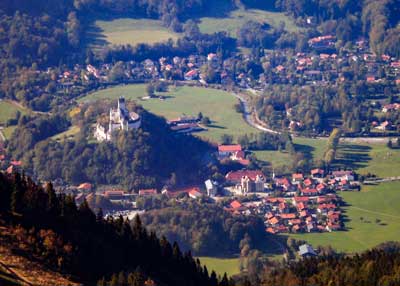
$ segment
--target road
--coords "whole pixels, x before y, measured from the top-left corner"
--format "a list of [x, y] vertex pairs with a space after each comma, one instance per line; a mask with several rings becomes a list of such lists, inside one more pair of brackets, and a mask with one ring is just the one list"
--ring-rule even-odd
[[[261, 131], [273, 134], [281, 134], [281, 132], [265, 127], [255, 116], [253, 110], [248, 103], [245, 95], [237, 93], [232, 93], [235, 97], [239, 99], [242, 104], [244, 108], [244, 118], [247, 124]], [[386, 143], [395, 137], [343, 137], [340, 139], [342, 142], [357, 143]], [[246, 89], [254, 95], [258, 95], [257, 91], [250, 89]], [[315, 137], [316, 140], [326, 139], [328, 137]], [[304, 137], [299, 135], [291, 134], [295, 137]]]
[[242, 95], [237, 93], [232, 93], [235, 97], [239, 99], [244, 108], [244, 113], [243, 113], [246, 123], [255, 128], [261, 131], [274, 134], [280, 134], [280, 132], [267, 128], [263, 126], [257, 122], [256, 121], [253, 115], [253, 111], [252, 109], [247, 102], [245, 96]]

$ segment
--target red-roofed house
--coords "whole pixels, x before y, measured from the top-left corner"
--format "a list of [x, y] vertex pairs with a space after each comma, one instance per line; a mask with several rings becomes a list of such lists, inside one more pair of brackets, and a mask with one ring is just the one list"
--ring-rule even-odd
[[309, 201], [309, 197], [294, 197], [293, 199], [295, 204], [297, 205], [297, 204], [301, 203], [305, 203]]
[[236, 201], [232, 201], [230, 204], [231, 208], [236, 209], [238, 209], [242, 207], [242, 205], [239, 201], [235, 200]]
[[320, 169], [316, 168], [318, 169], [315, 169], [311, 170], [311, 174], [313, 178], [322, 178], [324, 175], [324, 170]]
[[302, 181], [303, 181], [304, 178], [302, 173], [294, 173], [296, 174], [292, 174], [292, 182], [294, 183], [298, 183]]
[[294, 219], [296, 218], [296, 214], [294, 213], [290, 213], [286, 214], [280, 214], [280, 218], [283, 219]]
[[88, 183], [83, 183], [79, 185], [77, 189], [85, 191], [90, 191], [92, 188], [92, 184]]
[[303, 184], [307, 187], [310, 187], [313, 183], [313, 182], [310, 178], [306, 178], [308, 179], [304, 180]]
[[224, 158], [229, 157], [233, 155], [237, 152], [242, 151], [242, 149], [241, 145], [219, 145], [218, 148], [218, 154], [220, 158]]
[[305, 205], [301, 202], [297, 204], [297, 208], [300, 212], [301, 211], [305, 209]]
[[244, 177], [248, 177], [250, 179], [254, 181], [257, 179], [257, 176], [262, 177], [263, 175], [263, 173], [261, 171], [257, 170], [243, 170], [239, 171], [232, 171], [226, 174], [226, 180], [232, 183], [240, 183], [242, 178]]
[[198, 188], [193, 188], [190, 192], [189, 190], [189, 194], [188, 192], [190, 198], [197, 199], [201, 198], [203, 195]]
[[316, 189], [312, 189], [306, 188], [308, 189], [304, 189], [301, 191], [303, 196], [314, 196], [318, 195], [318, 191]]
[[139, 196], [150, 196], [157, 195], [157, 190], [155, 189], [141, 189], [143, 190], [139, 190]]
[[104, 192], [104, 196], [111, 200], [120, 200], [124, 198], [124, 196], [125, 192], [121, 190], [111, 190], [113, 191], [108, 191]]
[[279, 219], [275, 217], [272, 218], [268, 220], [269, 221], [267, 222], [273, 226], [275, 226], [279, 223]]

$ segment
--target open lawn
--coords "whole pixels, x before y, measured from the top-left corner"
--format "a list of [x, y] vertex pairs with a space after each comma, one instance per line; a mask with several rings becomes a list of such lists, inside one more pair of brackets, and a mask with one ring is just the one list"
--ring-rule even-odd
[[383, 143], [376, 143], [372, 144], [362, 143], [341, 143], [338, 150], [337, 159], [335, 163], [339, 168], [345, 166], [353, 169], [362, 174], [373, 173], [380, 177], [400, 176], [400, 149], [390, 149]]
[[237, 102], [236, 98], [228, 92], [208, 88], [190, 87], [186, 86], [176, 87], [171, 86], [169, 91], [163, 94], [166, 98], [165, 100], [155, 99], [149, 99], [145, 100], [141, 99], [146, 93], [145, 91], [146, 85], [141, 84], [137, 85], [131, 85], [119, 86], [95, 92], [80, 99], [79, 101], [83, 101], [101, 99], [116, 99], [122, 95], [129, 100], [134, 100], [139, 104], [149, 111], [162, 116], [168, 119], [176, 118], [184, 114], [190, 116], [197, 116], [200, 111], [204, 116], [208, 116], [213, 124], [207, 127], [208, 130], [196, 134], [202, 137], [210, 140], [214, 142], [219, 142], [223, 134], [228, 134], [237, 138], [238, 135], [249, 133], [255, 133], [258, 131], [246, 124], [241, 115], [234, 110], [234, 106]]
[[386, 241], [400, 241], [400, 208], [398, 207], [400, 199], [400, 182], [383, 183], [377, 186], [365, 186], [362, 192], [348, 192], [340, 194], [348, 205], [344, 207], [346, 217], [346, 225], [347, 231], [341, 231], [330, 233], [292, 234], [289, 236], [299, 239], [308, 241], [315, 247], [319, 245], [330, 245], [339, 251], [348, 252], [358, 252], [368, 249]]
[[224, 18], [210, 17], [205, 17], [198, 19], [200, 20], [199, 27], [201, 32], [206, 33], [212, 33], [221, 31], [225, 31], [229, 33], [232, 37], [236, 37], [236, 33], [238, 29], [244, 24], [249, 21], [255, 21], [259, 22], [263, 24], [267, 24], [273, 27], [278, 27], [282, 21], [285, 25], [285, 29], [290, 32], [295, 32], [299, 30], [292, 19], [283, 13], [278, 12], [274, 12], [256, 9], [250, 9], [246, 10], [240, 9], [232, 11]]
[[295, 137], [293, 140], [297, 152], [298, 151], [302, 152], [308, 156], [315, 161], [323, 159], [323, 156], [326, 150], [327, 139], [313, 139], [309, 138]]
[[14, 131], [17, 127], [15, 124], [14, 126], [10, 126], [5, 128], [2, 130], [3, 134], [8, 141], [11, 137]]
[[293, 160], [292, 159], [290, 154], [286, 152], [274, 151], [268, 150], [264, 150], [266, 151], [255, 151], [253, 152], [256, 156], [258, 160], [263, 161], [269, 162], [272, 166], [272, 167], [276, 168], [286, 166], [291, 166]]
[[2, 100], [1, 102], [0, 100], [0, 125], [3, 124], [4, 124], [8, 121], [7, 120], [15, 118], [16, 112], [19, 111], [24, 114], [24, 110], [10, 102]]
[[71, 126], [69, 129], [64, 132], [57, 134], [50, 138], [57, 141], [64, 140], [64, 138], [69, 139], [73, 139], [75, 135], [79, 133], [80, 129], [78, 126]]
[[152, 43], [167, 41], [169, 38], [176, 39], [180, 36], [172, 32], [163, 26], [161, 21], [157, 20], [145, 19], [119, 18], [120, 19], [106, 20], [98, 20], [93, 23], [87, 34], [88, 39], [90, 44], [95, 47], [98, 47], [110, 44], [118, 45], [127, 44], [134, 45], [141, 43], [154, 44]]
[[240, 272], [239, 265], [239, 258], [223, 258], [203, 257], [199, 257], [200, 260], [202, 264], [206, 265], [209, 272], [210, 274], [213, 269], [218, 275], [224, 276], [225, 271], [229, 277], [230, 276], [241, 273]]

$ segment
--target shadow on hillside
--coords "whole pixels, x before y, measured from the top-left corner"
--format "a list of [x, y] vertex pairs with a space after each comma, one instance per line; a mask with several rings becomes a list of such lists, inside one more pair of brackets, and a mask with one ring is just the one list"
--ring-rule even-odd
[[218, 129], [227, 129], [225, 126], [217, 125], [215, 121], [212, 121], [212, 123], [206, 126], [208, 127]]
[[311, 160], [316, 158], [313, 158], [313, 154], [312, 154], [315, 150], [316, 149], [312, 146], [300, 144], [295, 143], [297, 144], [294, 144], [296, 152], [302, 152], [305, 156], [306, 158]]
[[348, 144], [339, 146], [338, 151], [338, 157], [335, 161], [335, 167], [344, 167], [354, 169], [366, 167], [371, 159], [369, 153], [372, 148], [369, 146], [361, 145]]
[[106, 46], [110, 44], [106, 39], [105, 35], [103, 34], [103, 30], [95, 25], [93, 22], [89, 27], [86, 33], [86, 44], [89, 46]]

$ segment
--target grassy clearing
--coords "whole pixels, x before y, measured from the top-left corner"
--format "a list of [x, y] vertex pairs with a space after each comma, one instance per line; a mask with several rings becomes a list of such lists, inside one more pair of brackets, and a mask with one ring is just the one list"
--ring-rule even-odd
[[79, 133], [80, 129], [78, 126], [71, 126], [69, 129], [64, 132], [57, 134], [51, 137], [52, 140], [60, 141], [65, 139], [64, 138], [68, 139], [72, 139], [76, 136], [75, 135]]
[[0, 124], [4, 124], [8, 121], [7, 120], [15, 118], [17, 110], [24, 114], [24, 110], [13, 104], [9, 102], [5, 101], [1, 100], [3, 101], [0, 101]]
[[269, 162], [272, 166], [272, 167], [276, 168], [286, 166], [290, 166], [292, 163], [292, 159], [290, 154], [285, 152], [275, 151], [265, 150], [267, 151], [253, 151], [256, 156], [258, 160]]
[[146, 85], [130, 85], [120, 86], [98, 91], [78, 100], [83, 101], [102, 99], [116, 99], [122, 95], [129, 100], [134, 100], [148, 110], [156, 114], [163, 116], [168, 119], [176, 118], [185, 114], [189, 116], [197, 116], [200, 111], [204, 116], [208, 116], [212, 122], [207, 131], [196, 133], [201, 137], [208, 139], [214, 142], [219, 142], [223, 134], [228, 134], [237, 138], [237, 136], [248, 133], [255, 133], [258, 131], [246, 124], [241, 115], [235, 111], [233, 107], [238, 102], [234, 96], [227, 92], [214, 89], [184, 86], [180, 87], [170, 87], [169, 91], [163, 94], [166, 98], [165, 100], [155, 99], [144, 100], [140, 99], [147, 93], [145, 91]]
[[352, 143], [341, 143], [339, 147], [336, 163], [337, 166], [346, 166], [354, 169], [361, 174], [373, 173], [381, 177], [400, 176], [400, 149], [390, 149], [383, 143], [373, 143], [375, 144], [360, 143], [356, 144]]
[[18, 126], [11, 126], [7, 127], [2, 130], [3, 134], [8, 141], [11, 137], [14, 131], [17, 127]]
[[126, 44], [135, 45], [141, 43], [153, 44], [153, 43], [166, 41], [169, 39], [178, 39], [179, 35], [170, 31], [167, 28], [163, 27], [161, 21], [158, 20], [144, 19], [118, 18], [120, 19], [106, 20], [108, 21], [98, 20], [93, 23], [92, 26], [87, 33], [89, 40], [94, 46], [100, 46], [110, 44], [119, 45]]
[[239, 265], [239, 258], [224, 258], [204, 257], [199, 257], [200, 260], [202, 264], [206, 265], [209, 272], [210, 274], [213, 269], [217, 274], [223, 276], [225, 272], [229, 276], [230, 276], [241, 273], [240, 272]]
[[221, 31], [225, 31], [229, 33], [232, 37], [236, 37], [236, 33], [239, 28], [248, 21], [255, 21], [259, 22], [263, 24], [267, 24], [273, 27], [278, 27], [281, 22], [285, 23], [285, 29], [290, 32], [295, 32], [299, 30], [299, 27], [297, 27], [292, 19], [283, 13], [278, 12], [274, 12], [256, 9], [250, 9], [246, 10], [238, 9], [229, 13], [226, 17], [222, 18], [206, 17], [200, 18], [199, 28], [201, 32], [206, 33], [212, 33]]
[[316, 139], [306, 138], [294, 137], [293, 141], [296, 147], [296, 150], [304, 153], [315, 161], [323, 159], [324, 152], [326, 151], [326, 147], [327, 141], [326, 139]]
[[344, 200], [349, 205], [344, 208], [347, 219], [346, 226], [348, 230], [330, 233], [294, 234], [289, 236], [297, 239], [306, 240], [315, 247], [319, 245], [330, 245], [339, 251], [348, 252], [356, 252], [363, 251], [386, 241], [400, 241], [400, 210], [397, 205], [400, 200], [400, 182], [383, 183], [377, 186], [368, 186], [364, 187], [362, 192], [350, 192], [341, 194]]

